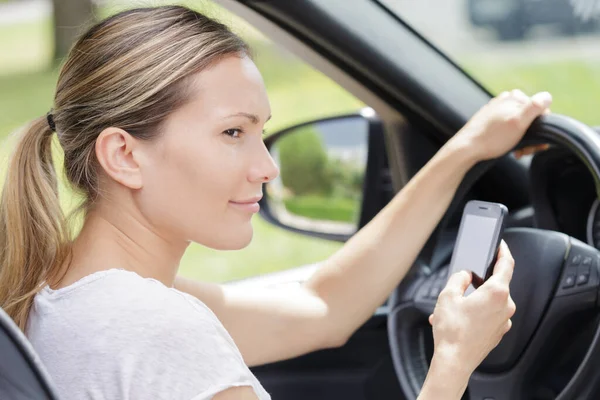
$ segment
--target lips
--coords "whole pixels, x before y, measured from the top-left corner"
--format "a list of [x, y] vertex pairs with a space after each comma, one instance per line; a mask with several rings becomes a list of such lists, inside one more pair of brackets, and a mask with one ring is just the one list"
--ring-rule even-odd
[[232, 203], [239, 204], [248, 204], [257, 203], [261, 200], [263, 196], [262, 195], [258, 195], [247, 199], [245, 200], [233, 200], [229, 201]]
[[231, 206], [241, 211], [248, 213], [257, 213], [260, 209], [259, 201], [262, 199], [262, 195], [256, 196], [242, 200], [231, 200], [229, 203]]

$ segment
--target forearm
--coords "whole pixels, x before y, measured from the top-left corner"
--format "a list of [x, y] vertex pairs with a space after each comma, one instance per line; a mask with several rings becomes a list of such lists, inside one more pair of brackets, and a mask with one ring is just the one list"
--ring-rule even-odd
[[460, 400], [465, 392], [470, 374], [468, 371], [462, 371], [459, 365], [456, 365], [456, 360], [449, 360], [441, 359], [438, 355], [434, 355], [427, 377], [417, 400], [437, 400], [441, 399], [450, 400]]
[[328, 313], [326, 334], [345, 340], [375, 312], [406, 274], [419, 252], [445, 212], [465, 174], [475, 162], [472, 155], [457, 143], [451, 141], [439, 151], [436, 155], [395, 197], [374, 219], [350, 239], [347, 244], [330, 258], [323, 265], [305, 285], [327, 303]]

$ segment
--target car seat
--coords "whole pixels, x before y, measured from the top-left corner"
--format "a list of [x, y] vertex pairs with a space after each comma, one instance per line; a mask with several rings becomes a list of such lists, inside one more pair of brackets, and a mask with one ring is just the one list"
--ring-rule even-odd
[[5, 400], [59, 400], [50, 378], [33, 348], [22, 332], [10, 317], [0, 307], [0, 399]]

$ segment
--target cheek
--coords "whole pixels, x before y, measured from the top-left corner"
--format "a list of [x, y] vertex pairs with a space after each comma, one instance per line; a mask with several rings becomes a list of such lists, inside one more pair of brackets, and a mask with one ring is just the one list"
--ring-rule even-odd
[[144, 186], [140, 193], [140, 207], [153, 226], [176, 238], [193, 241], [214, 248], [237, 248], [245, 246], [237, 243], [247, 241], [245, 237], [251, 236], [252, 231], [241, 227], [239, 219], [231, 213], [228, 202], [238, 194], [241, 182], [245, 177], [240, 166], [242, 161], [232, 146], [225, 146], [217, 142], [192, 143], [188, 142], [184, 145], [171, 145], [163, 149], [163, 154], [155, 158], [157, 162], [150, 163], [144, 174]]

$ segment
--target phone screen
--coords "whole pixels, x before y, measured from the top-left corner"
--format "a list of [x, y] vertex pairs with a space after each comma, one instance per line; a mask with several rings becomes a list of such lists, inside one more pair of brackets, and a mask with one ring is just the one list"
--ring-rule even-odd
[[490, 264], [495, 254], [496, 239], [495, 233], [497, 225], [499, 222], [498, 218], [471, 214], [466, 214], [463, 219], [460, 235], [459, 242], [455, 249], [455, 254], [453, 255], [452, 266], [454, 271], [463, 270], [473, 271], [473, 275], [474, 281], [483, 279], [486, 273], [487, 268]]

